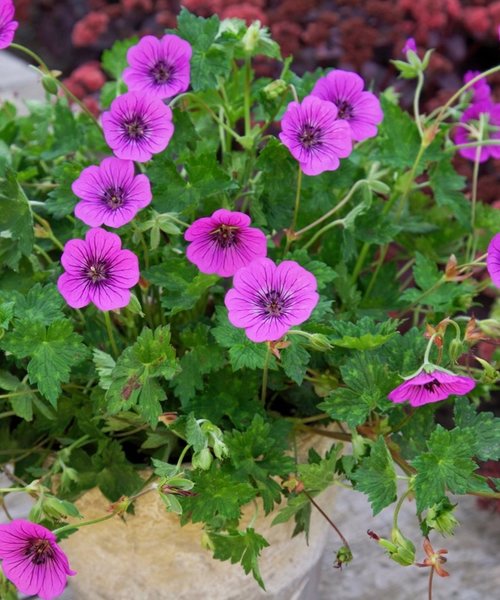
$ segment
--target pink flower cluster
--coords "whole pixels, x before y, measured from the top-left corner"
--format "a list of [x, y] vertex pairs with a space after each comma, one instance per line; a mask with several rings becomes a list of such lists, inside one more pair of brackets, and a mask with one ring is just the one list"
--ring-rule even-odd
[[[500, 104], [493, 101], [490, 87], [483, 77], [472, 84], [469, 89], [472, 93], [472, 103], [463, 113], [460, 119], [460, 124], [455, 130], [454, 140], [457, 145], [479, 142], [477, 138], [470, 129], [471, 125], [477, 129], [480, 119], [486, 119], [486, 128], [484, 140], [500, 140]], [[487, 161], [490, 157], [496, 159], [500, 158], [500, 145], [486, 144], [482, 145], [479, 152], [475, 146], [460, 148], [458, 151], [461, 156], [472, 161], [476, 161], [476, 154], [480, 163]], [[464, 78], [464, 83], [468, 83], [481, 74], [476, 71], [468, 71]]]
[[91, 227], [84, 239], [73, 239], [66, 243], [61, 261], [65, 271], [58, 279], [58, 289], [71, 307], [79, 309], [91, 303], [104, 311], [126, 307], [130, 300], [130, 289], [139, 281], [139, 266], [137, 257], [130, 251], [122, 249], [119, 236], [102, 229], [102, 225], [117, 228], [129, 223], [152, 199], [150, 182], [145, 174], [135, 175], [134, 161], [142, 162], [150, 160], [152, 156], [166, 148], [173, 134], [172, 112], [163, 100], [186, 90], [189, 85], [191, 46], [176, 35], [166, 35], [160, 40], [148, 35], [128, 51], [127, 58], [129, 65], [122, 75], [130, 90], [113, 101], [109, 110], [102, 115], [104, 137], [116, 156], [102, 159], [101, 164], [87, 167], [73, 183], [72, 190], [80, 200], [75, 207], [75, 216]]
[[234, 275], [233, 286], [225, 295], [225, 304], [229, 312], [229, 321], [236, 327], [245, 329], [247, 337], [254, 342], [274, 341], [279, 339], [293, 326], [301, 323], [308, 319], [319, 299], [315, 277], [294, 261], [285, 261], [277, 265], [266, 257], [267, 251], [266, 237], [262, 231], [250, 226], [251, 220], [246, 214], [221, 209], [214, 212], [212, 216], [198, 219], [185, 231], [185, 239], [190, 242], [185, 256], [204, 273], [229, 277]]
[[364, 90], [364, 83], [361, 77], [355, 73], [341, 70], [335, 70], [317, 81], [310, 95], [305, 97], [302, 103], [290, 102], [281, 123], [282, 131], [279, 137], [299, 163], [302, 170], [306, 175], [316, 175], [326, 171], [336, 170], [340, 163], [339, 159], [347, 157], [352, 151], [352, 141], [361, 141], [377, 135], [377, 125], [383, 120], [383, 114], [378, 100], [374, 94]]

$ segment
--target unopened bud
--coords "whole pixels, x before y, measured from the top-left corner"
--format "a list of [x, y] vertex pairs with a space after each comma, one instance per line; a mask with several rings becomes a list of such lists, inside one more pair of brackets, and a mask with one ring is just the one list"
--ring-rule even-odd
[[255, 50], [260, 40], [260, 22], [256, 21], [249, 26], [242, 40], [243, 50], [248, 54], [252, 54]]
[[43, 87], [49, 94], [53, 95], [57, 95], [58, 91], [58, 87], [56, 82], [54, 78], [49, 75], [45, 75], [41, 78], [41, 82]]
[[452, 359], [452, 361], [456, 362], [463, 353], [464, 350], [463, 345], [461, 341], [455, 338], [451, 340], [448, 350], [450, 358]]
[[453, 505], [448, 501], [442, 501], [428, 509], [428, 511], [425, 519], [425, 523], [429, 528], [434, 529], [444, 535], [452, 535], [456, 527], [459, 523], [452, 513], [457, 505]]
[[499, 379], [500, 373], [489, 363], [485, 360], [481, 358], [476, 356], [475, 358], [482, 366], [484, 370], [481, 376], [481, 381], [485, 383], [496, 383]]
[[331, 350], [332, 346], [329, 341], [327, 337], [323, 334], [316, 333], [311, 335], [309, 338], [309, 343], [312, 349], [322, 352], [325, 352]]
[[200, 452], [193, 454], [192, 460], [192, 464], [194, 468], [199, 468], [203, 470], [208, 470], [212, 464], [213, 458], [211, 453], [208, 447], [204, 447]]
[[262, 93], [266, 99], [271, 100], [275, 100], [286, 92], [288, 88], [288, 84], [282, 79], [278, 79], [268, 84], [262, 89]]
[[391, 559], [403, 566], [411, 566], [415, 561], [415, 547], [411, 541], [403, 536], [398, 528], [393, 528], [391, 535], [391, 541], [383, 538], [379, 538], [378, 543], [386, 549]]

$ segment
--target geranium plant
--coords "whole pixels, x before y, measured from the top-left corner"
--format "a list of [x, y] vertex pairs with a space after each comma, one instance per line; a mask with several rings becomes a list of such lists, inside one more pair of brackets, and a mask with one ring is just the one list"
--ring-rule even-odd
[[[7, 102], [0, 109], [0, 347], [3, 351], [0, 375], [0, 461], [13, 486], [0, 489], [0, 500], [14, 491], [27, 493], [35, 500], [28, 518], [0, 525], [0, 557], [3, 561], [2, 598], [15, 598], [14, 588], [48, 599], [60, 595], [72, 570], [57, 541], [91, 524], [74, 504], [84, 491], [98, 486], [113, 508], [94, 521], [132, 517], [135, 499], [152, 493], [184, 522], [200, 522], [215, 558], [239, 562], [264, 587], [257, 560], [267, 542], [262, 533], [240, 523], [241, 508], [254, 500], [258, 511], [275, 514], [274, 523], [295, 520], [295, 535], [307, 534], [311, 511], [322, 510], [317, 495], [338, 482], [368, 496], [375, 514], [393, 505], [393, 531], [371, 533], [395, 562], [444, 575], [442, 551], [435, 553], [429, 540], [451, 532], [456, 523], [448, 493], [500, 498], [498, 482], [477, 474], [478, 462], [500, 458], [500, 421], [484, 408], [496, 386], [498, 357], [477, 354], [477, 341], [495, 344], [500, 306], [490, 299], [500, 272], [499, 213], [476, 197], [480, 163], [499, 153], [498, 111], [485, 82], [491, 72], [472, 74], [446, 104], [428, 115], [419, 113], [419, 100], [431, 51], [419, 58], [411, 41], [395, 64], [403, 77], [417, 80], [413, 117], [400, 109], [394, 88], [376, 96], [357, 73], [321, 69], [300, 78], [263, 27], [236, 19], [200, 18], [182, 9], [175, 32], [118, 42], [103, 54], [102, 65], [111, 78], [101, 93], [102, 117], [72, 107], [75, 99], [44, 61], [12, 40], [15, 30], [11, 0], [0, 0], [0, 40], [35, 59], [48, 99], [29, 103], [26, 117]], [[295, 437], [305, 431], [332, 439], [326, 456], [311, 449], [307, 463], [298, 463], [293, 451]], [[397, 524], [402, 503], [413, 498], [423, 540], [408, 540]], [[253, 60], [263, 54], [282, 66], [277, 80], [254, 77]], [[468, 183], [452, 166], [457, 151], [474, 162], [474, 178]], [[340, 534], [338, 567], [354, 560], [347, 540]], [[396, 474], [406, 487], [398, 493]]]

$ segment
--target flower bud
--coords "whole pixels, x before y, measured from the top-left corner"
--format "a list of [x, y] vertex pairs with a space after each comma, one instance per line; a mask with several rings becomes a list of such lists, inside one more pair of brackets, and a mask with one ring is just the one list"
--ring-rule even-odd
[[455, 362], [457, 361], [464, 351], [463, 345], [461, 341], [455, 338], [450, 341], [448, 350], [450, 358]]
[[328, 338], [323, 334], [316, 333], [311, 335], [308, 339], [310, 347], [315, 350], [322, 352], [328, 351], [332, 349], [332, 346], [328, 340]]
[[249, 26], [242, 40], [243, 48], [246, 54], [251, 54], [255, 51], [260, 40], [260, 22], [256, 21]]
[[383, 538], [379, 539], [378, 543], [387, 550], [391, 559], [403, 566], [411, 566], [415, 561], [415, 547], [411, 540], [405, 538], [397, 528], [393, 528], [391, 535], [392, 542]]
[[56, 82], [54, 78], [50, 75], [44, 75], [41, 79], [41, 83], [46, 92], [52, 95], [57, 95], [58, 91], [58, 87]]
[[288, 89], [288, 85], [283, 79], [278, 79], [268, 84], [262, 89], [262, 93], [267, 100], [274, 100], [285, 93]]
[[208, 447], [204, 447], [200, 452], [193, 454], [192, 460], [192, 464], [194, 468], [199, 468], [203, 470], [207, 470], [210, 468], [213, 458], [211, 453]]
[[452, 535], [456, 527], [459, 523], [453, 514], [456, 507], [457, 506], [452, 504], [447, 500], [434, 505], [428, 509], [424, 524], [431, 529], [434, 529], [444, 535]]

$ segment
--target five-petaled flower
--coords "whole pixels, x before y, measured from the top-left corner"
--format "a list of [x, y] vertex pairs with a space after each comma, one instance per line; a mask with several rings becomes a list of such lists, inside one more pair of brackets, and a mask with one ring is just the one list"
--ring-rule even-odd
[[42, 526], [22, 519], [16, 519], [7, 524], [0, 525], [0, 559], [2, 559], [2, 569], [5, 575], [18, 589], [22, 593], [30, 596], [37, 595], [44, 600], [50, 600], [62, 594], [66, 585], [67, 576], [77, 574], [70, 569], [67, 557], [57, 544], [55, 535], [49, 530]]
[[15, 32], [18, 27], [18, 22], [14, 20], [15, 8], [12, 0], [0, 0], [0, 50], [8, 47], [12, 43]]
[[[487, 101], [491, 101], [491, 88], [487, 82], [486, 78], [482, 77], [482, 78], [475, 82], [469, 89], [469, 91], [472, 91], [472, 98], [473, 102]], [[464, 77], [464, 83], [467, 83], [481, 74], [479, 71], [467, 71]]]
[[440, 549], [436, 551], [433, 548], [428, 538], [425, 538], [423, 544], [424, 549], [426, 557], [422, 563], [416, 563], [416, 566], [421, 567], [429, 567], [433, 569], [439, 577], [446, 577], [450, 574], [441, 566], [447, 562], [446, 556], [442, 556], [449, 552], [445, 549]]
[[267, 248], [266, 237], [261, 230], [250, 226], [251, 220], [245, 213], [235, 212], [220, 208], [209, 217], [204, 217], [195, 221], [185, 232], [185, 239], [190, 242], [186, 252], [187, 258], [199, 268], [201, 272], [208, 274], [216, 274], [222, 277], [231, 277], [241, 268], [249, 264], [252, 260], [266, 256]]
[[500, 288], [500, 233], [497, 233], [491, 240], [488, 247], [487, 257], [486, 259], [487, 269], [493, 283], [496, 287]]
[[[487, 161], [491, 157], [496, 159], [500, 158], [500, 145], [488, 145], [487, 140], [500, 140], [500, 104], [494, 104], [487, 100], [482, 100], [474, 103], [464, 111], [460, 119], [460, 123], [457, 127], [454, 136], [455, 144], [461, 145], [469, 143], [478, 142], [477, 138], [466, 126], [477, 124], [482, 117], [487, 120], [484, 136], [480, 150], [475, 147], [460, 148], [458, 151], [460, 155], [474, 162], [477, 156], [480, 163]], [[489, 125], [493, 126], [491, 129]]]
[[146, 175], [142, 174], [134, 176], [134, 165], [132, 161], [124, 160], [113, 157], [107, 157], [97, 166], [91, 166], [84, 169], [72, 185], [73, 193], [82, 200], [75, 207], [75, 216], [91, 227], [106, 225], [112, 227], [120, 227], [133, 219], [139, 210], [148, 205], [152, 198], [150, 182]]
[[188, 88], [190, 80], [190, 60], [192, 53], [191, 45], [186, 41], [175, 35], [164, 35], [161, 40], [149, 35], [142, 38], [138, 44], [130, 48], [127, 53], [127, 61], [130, 66], [123, 71], [123, 78], [130, 91], [136, 91], [161, 99], [169, 98], [184, 91]]
[[400, 403], [408, 401], [412, 407], [418, 407], [430, 403], [438, 402], [447, 398], [451, 395], [464, 395], [470, 392], [476, 385], [474, 380], [465, 376], [459, 376], [435, 367], [429, 371], [422, 371], [408, 379], [402, 384], [389, 393], [388, 398], [395, 403]]
[[295, 102], [290, 103], [282, 119], [281, 124], [282, 131], [279, 136], [281, 141], [290, 151], [293, 157], [298, 161], [303, 172], [307, 175], [316, 175], [326, 171], [336, 170], [340, 163], [339, 158], [346, 158], [352, 151], [352, 143], [350, 129], [346, 122], [337, 118], [338, 114], [337, 108], [332, 103], [326, 102], [312, 96], [307, 96], [301, 103]]
[[112, 103], [109, 111], [104, 112], [102, 116], [102, 122], [105, 140], [118, 158], [127, 159], [143, 162], [150, 160], [152, 155], [163, 151], [167, 146], [172, 136], [174, 129], [171, 109], [160, 100], [149, 95], [132, 92], [128, 92], [115, 99]]
[[314, 275], [293, 261], [284, 261], [277, 266], [269, 258], [262, 258], [254, 261], [249, 265], [237, 271], [233, 281], [233, 288], [228, 291], [225, 298], [229, 321], [236, 327], [245, 329], [247, 337], [254, 342], [274, 341], [279, 339], [293, 326], [301, 324], [309, 318], [319, 299], [316, 279]]
[[61, 259], [62, 264], [66, 272], [61, 275], [58, 280], [58, 289], [69, 305], [74, 308], [81, 308], [92, 302], [101, 310], [106, 311], [126, 307], [130, 300], [130, 289], [139, 281], [139, 271], [138, 260], [135, 254], [128, 250], [121, 249], [121, 241], [118, 235], [111, 233], [99, 228], [93, 228], [88, 231], [84, 240], [78, 239], [69, 240], [66, 244]]
[[312, 90], [311, 95], [334, 104], [338, 111], [338, 118], [349, 124], [353, 140], [360, 141], [376, 136], [378, 124], [383, 120], [383, 113], [378, 99], [372, 92], [364, 91], [364, 81], [358, 74], [338, 69], [331, 72], [326, 76], [319, 79]]

